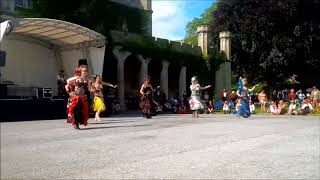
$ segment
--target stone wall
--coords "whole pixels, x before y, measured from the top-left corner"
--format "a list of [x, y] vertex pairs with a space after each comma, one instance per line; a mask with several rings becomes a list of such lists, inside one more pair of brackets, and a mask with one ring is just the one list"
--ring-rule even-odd
[[151, 3], [153, 1], [149, 0], [110, 0], [117, 3], [124, 4], [124, 5], [136, 8], [147, 10], [152, 10]]
[[167, 39], [158, 38], [150, 36], [145, 36], [133, 33], [126, 33], [118, 31], [111, 31], [111, 34], [113, 43], [126, 46], [126, 44], [133, 43], [137, 45], [142, 47], [148, 45], [144, 43], [148, 43], [151, 44], [156, 48], [162, 49], [169, 48], [173, 51], [176, 52], [190, 54], [192, 55], [201, 57], [202, 56], [202, 52], [200, 46], [196, 46], [180, 42], [167, 40]]

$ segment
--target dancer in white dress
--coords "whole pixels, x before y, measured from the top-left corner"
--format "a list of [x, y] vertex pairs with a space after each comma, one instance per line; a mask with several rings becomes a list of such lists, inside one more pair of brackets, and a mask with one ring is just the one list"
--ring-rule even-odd
[[203, 101], [201, 97], [201, 90], [207, 89], [211, 87], [211, 85], [205, 86], [206, 87], [201, 87], [196, 76], [194, 76], [193, 78], [192, 76], [191, 82], [192, 84], [190, 85], [191, 95], [189, 102], [190, 106], [190, 108], [193, 112], [193, 113], [192, 117], [195, 118], [195, 117], [198, 118], [199, 116], [199, 112], [197, 111], [204, 109], [205, 107], [203, 103]]

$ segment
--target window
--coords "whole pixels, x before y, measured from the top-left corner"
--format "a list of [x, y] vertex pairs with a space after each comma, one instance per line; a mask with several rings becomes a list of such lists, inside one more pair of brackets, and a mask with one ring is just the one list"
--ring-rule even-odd
[[18, 8], [27, 8], [31, 7], [32, 0], [15, 0], [15, 7]]
[[24, 7], [24, 0], [15, 0], [15, 6], [18, 7]]

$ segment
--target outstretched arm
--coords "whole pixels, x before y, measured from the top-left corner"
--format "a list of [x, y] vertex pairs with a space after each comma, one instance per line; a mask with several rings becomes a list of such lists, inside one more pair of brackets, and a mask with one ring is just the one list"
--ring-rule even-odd
[[79, 76], [75, 76], [73, 77], [72, 77], [68, 79], [67, 78], [67, 83], [70, 83], [75, 81], [78, 77]]
[[247, 90], [249, 91], [253, 91], [257, 85], [255, 85], [250, 89]]
[[208, 86], [202, 87], [200, 85], [200, 89], [203, 90], [207, 89], [211, 87], [211, 85], [206, 85]]
[[118, 85], [113, 85], [109, 83], [107, 83], [103, 81], [100, 83], [103, 83], [101, 84], [109, 87], [116, 88], [117, 86]]
[[157, 86], [155, 90], [151, 85], [151, 88], [153, 92], [160, 88], [160, 86]]

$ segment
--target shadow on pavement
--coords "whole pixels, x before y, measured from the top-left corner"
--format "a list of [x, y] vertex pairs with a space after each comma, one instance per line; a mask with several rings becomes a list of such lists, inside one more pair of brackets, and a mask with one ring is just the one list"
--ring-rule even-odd
[[130, 126], [111, 126], [105, 127], [107, 126], [101, 127], [90, 127], [82, 129], [79, 130], [87, 130], [100, 129], [104, 129], [108, 128], [106, 129], [115, 128], [130, 127], [138, 127], [153, 126], [151, 125], [134, 125]]

